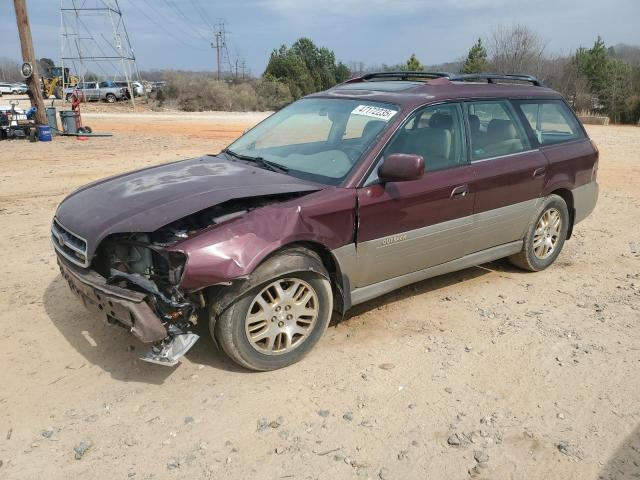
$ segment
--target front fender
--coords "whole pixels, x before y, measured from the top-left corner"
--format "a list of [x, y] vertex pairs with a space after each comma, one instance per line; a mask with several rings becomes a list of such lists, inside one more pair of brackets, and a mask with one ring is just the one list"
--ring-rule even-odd
[[265, 258], [289, 244], [304, 242], [312, 242], [333, 250], [354, 241], [356, 194], [354, 189], [329, 188], [293, 200], [256, 209], [239, 218], [209, 229], [173, 247], [172, 250], [181, 251], [188, 257], [180, 287], [185, 290], [195, 290], [249, 276]]

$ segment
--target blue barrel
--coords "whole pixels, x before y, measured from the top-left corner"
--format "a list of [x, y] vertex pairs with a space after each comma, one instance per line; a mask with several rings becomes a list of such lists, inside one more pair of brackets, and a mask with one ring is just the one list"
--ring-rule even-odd
[[39, 141], [52, 141], [51, 127], [47, 125], [38, 125], [37, 128]]

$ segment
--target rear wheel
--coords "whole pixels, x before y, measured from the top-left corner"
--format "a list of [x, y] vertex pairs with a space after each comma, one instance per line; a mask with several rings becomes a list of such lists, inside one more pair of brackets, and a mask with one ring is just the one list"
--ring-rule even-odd
[[509, 260], [515, 265], [528, 271], [540, 271], [551, 265], [559, 255], [565, 242], [570, 220], [567, 205], [562, 197], [555, 195], [549, 195], [528, 228], [524, 241], [523, 250], [519, 253], [510, 257]]
[[109, 103], [115, 103], [117, 99], [115, 95], [110, 93], [106, 95], [106, 101]]
[[272, 257], [255, 270], [250, 281], [255, 287], [246, 290], [216, 319], [211, 312], [210, 321], [213, 335], [230, 358], [246, 368], [259, 371], [273, 370], [290, 365], [302, 359], [313, 347], [321, 337], [328, 326], [333, 308], [333, 297], [328, 275], [319, 258], [312, 252], [305, 249], [290, 249]]

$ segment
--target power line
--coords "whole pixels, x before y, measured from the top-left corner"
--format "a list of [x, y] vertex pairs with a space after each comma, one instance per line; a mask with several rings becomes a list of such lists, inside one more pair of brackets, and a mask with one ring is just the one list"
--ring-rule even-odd
[[191, 48], [195, 48], [204, 49], [203, 45], [197, 45], [189, 43], [179, 36], [175, 35], [173, 31], [165, 25], [161, 24], [152, 17], [138, 4], [138, 0], [128, 0], [130, 4], [134, 6], [148, 21], [152, 23], [157, 27], [164, 33], [168, 34], [170, 37], [183, 45]]
[[[143, 0], [148, 9], [148, 11], [158, 17], [161, 23], [153, 22], [160, 28], [162, 32], [173, 32], [173, 29], [179, 35], [199, 43], [204, 38], [196, 36], [192, 25], [185, 25], [184, 22], [179, 22], [180, 19], [173, 15], [167, 14], [166, 7], [162, 9], [159, 5], [153, 4], [148, 0]], [[130, 0], [133, 4], [137, 0]], [[170, 3], [166, 5], [171, 9]], [[196, 48], [205, 48], [199, 46]], [[187, 42], [181, 41], [182, 44]]]
[[198, 36], [205, 41], [210, 41], [205, 36], [201, 34], [199, 30], [193, 26], [193, 21], [186, 16], [180, 7], [171, 0], [164, 0], [165, 4], [170, 7], [169, 8], [178, 13], [178, 16], [182, 18], [185, 25], [194, 33]]
[[207, 14], [197, 0], [190, 0], [190, 2], [196, 12], [200, 17], [202, 21], [206, 24], [209, 29], [210, 30], [214, 30], [214, 27]]

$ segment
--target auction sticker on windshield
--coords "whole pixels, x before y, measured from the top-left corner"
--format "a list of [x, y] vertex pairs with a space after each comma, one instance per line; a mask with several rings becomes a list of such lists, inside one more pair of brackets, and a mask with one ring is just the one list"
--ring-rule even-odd
[[397, 111], [380, 107], [373, 106], [367, 105], [359, 105], [352, 111], [352, 115], [359, 115], [371, 117], [382, 120], [387, 121], [391, 119], [395, 114], [396, 116]]

